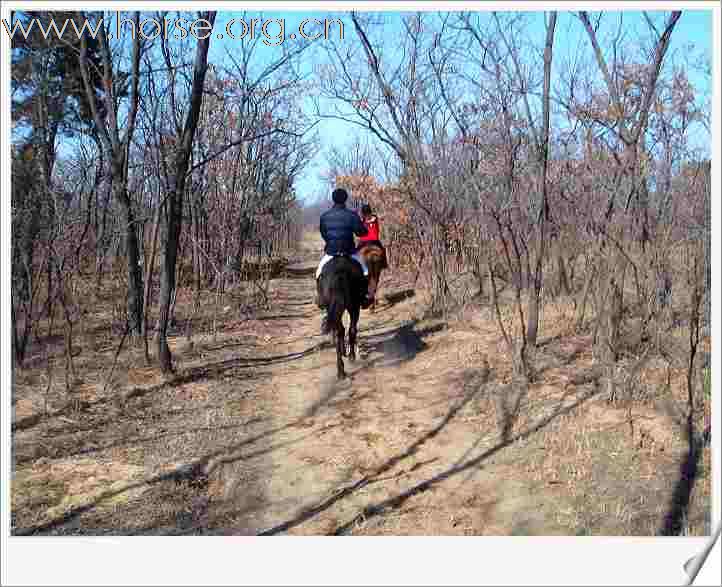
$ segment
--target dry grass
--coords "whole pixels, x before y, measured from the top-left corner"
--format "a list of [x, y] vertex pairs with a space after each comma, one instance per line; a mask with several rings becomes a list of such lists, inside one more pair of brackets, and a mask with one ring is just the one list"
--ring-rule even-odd
[[[376, 314], [362, 314], [360, 361], [350, 367], [351, 380], [335, 382], [334, 355], [317, 334], [320, 317], [312, 303], [313, 281], [309, 278], [283, 276], [270, 282], [271, 309], [249, 313], [243, 288], [230, 289], [223, 301], [224, 318], [215, 336], [195, 330], [191, 347], [183, 335], [184, 318], [192, 313], [192, 295], [178, 295], [178, 325], [170, 340], [180, 369], [176, 377], [166, 380], [144, 364], [138, 348], [122, 351], [113, 383], [101, 394], [118, 339], [107, 334], [108, 308], [99, 302], [97, 313], [88, 317], [76, 368], [83, 380], [68, 397], [61, 376], [55, 374], [49, 386], [42, 356], [34, 357], [31, 369], [17, 372], [13, 391], [16, 422], [28, 423], [14, 432], [13, 528], [44, 533], [269, 533], [389, 535], [651, 535], [659, 530], [687, 443], [665, 405], [685, 401], [684, 373], [680, 364], [671, 365], [668, 387], [666, 364], [654, 358], [639, 371], [639, 382], [651, 391], [640, 400], [610, 405], [595, 387], [598, 372], [588, 335], [571, 334], [572, 303], [562, 299], [545, 305], [541, 318], [536, 380], [525, 390], [514, 386], [509, 361], [487, 307], [471, 304], [447, 319], [423, 319], [424, 291], [401, 295], [412, 287], [402, 274], [385, 274], [382, 283], [382, 301]], [[710, 451], [706, 448], [686, 527], [690, 534], [704, 534], [710, 496]], [[302, 246], [309, 270], [318, 259], [318, 241], [307, 235]], [[204, 299], [199, 324], [206, 320], [214, 302], [210, 292]], [[669, 343], [683, 345], [685, 332], [673, 331]], [[631, 355], [620, 360], [620, 368], [634, 360]]]
[[29, 525], [40, 525], [61, 517], [71, 510], [98, 502], [98, 512], [107, 511], [140, 496], [147, 488], [143, 486], [125, 489], [128, 485], [141, 480], [144, 474], [143, 467], [122, 462], [118, 460], [104, 462], [88, 458], [56, 460], [39, 459], [31, 466], [18, 471], [13, 479], [12, 510], [17, 517], [32, 511], [36, 515], [30, 519], [24, 518], [23, 523]]

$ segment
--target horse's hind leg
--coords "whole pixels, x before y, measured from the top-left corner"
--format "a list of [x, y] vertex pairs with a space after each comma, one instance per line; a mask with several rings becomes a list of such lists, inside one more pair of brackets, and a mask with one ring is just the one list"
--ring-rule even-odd
[[360, 314], [360, 308], [356, 308], [350, 312], [349, 341], [349, 354], [351, 362], [356, 360], [356, 352], [358, 325], [359, 318]]
[[342, 380], [346, 376], [343, 359], [345, 348], [345, 329], [341, 324], [336, 331], [336, 341], [337, 363], [337, 378]]
[[348, 355], [347, 351], [346, 342], [346, 332], [343, 326], [341, 326], [340, 333], [342, 353], [342, 356], [346, 357]]

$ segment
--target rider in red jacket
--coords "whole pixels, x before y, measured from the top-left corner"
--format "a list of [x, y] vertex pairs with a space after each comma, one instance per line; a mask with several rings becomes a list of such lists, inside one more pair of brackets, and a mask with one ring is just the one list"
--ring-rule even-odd
[[387, 268], [386, 253], [385, 249], [380, 241], [380, 225], [378, 217], [374, 214], [370, 205], [368, 204], [364, 204], [361, 209], [361, 215], [363, 223], [367, 230], [367, 234], [358, 238], [358, 249], [361, 250], [365, 245], [373, 243], [379, 246], [382, 250], [384, 255], [383, 266], [382, 268]]
[[380, 226], [378, 217], [373, 214], [371, 207], [366, 203], [362, 208], [362, 220], [367, 229], [367, 234], [359, 238], [359, 243], [364, 243], [374, 241], [380, 241]]

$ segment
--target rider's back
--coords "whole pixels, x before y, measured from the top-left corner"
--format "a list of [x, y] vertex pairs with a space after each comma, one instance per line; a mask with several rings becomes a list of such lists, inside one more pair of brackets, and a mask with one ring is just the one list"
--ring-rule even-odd
[[320, 231], [326, 243], [324, 251], [329, 255], [335, 255], [344, 254], [349, 255], [355, 252], [354, 234], [361, 236], [366, 234], [367, 230], [356, 213], [355, 213], [344, 206], [334, 205], [334, 207], [322, 214], [320, 218]]

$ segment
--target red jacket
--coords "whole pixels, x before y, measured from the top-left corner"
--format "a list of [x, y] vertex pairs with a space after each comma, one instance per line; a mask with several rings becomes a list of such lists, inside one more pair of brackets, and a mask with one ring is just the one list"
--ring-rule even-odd
[[367, 234], [359, 238], [360, 242], [376, 241], [380, 241], [380, 227], [378, 217], [374, 215], [368, 218], [362, 220], [367, 229]]

